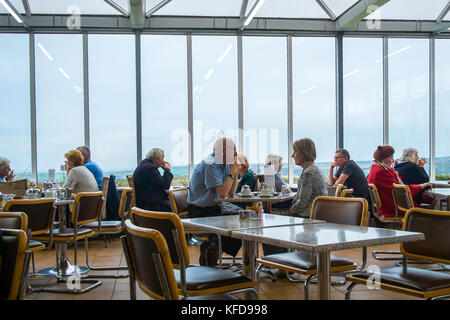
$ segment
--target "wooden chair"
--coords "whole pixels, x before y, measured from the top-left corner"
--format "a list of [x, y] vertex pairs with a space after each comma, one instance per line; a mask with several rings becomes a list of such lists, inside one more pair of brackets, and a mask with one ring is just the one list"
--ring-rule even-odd
[[[121, 238], [130, 275], [130, 296], [131, 300], [136, 300], [136, 293], [135, 282], [137, 282], [142, 291], [153, 299], [162, 300], [179, 300], [179, 292], [169, 250], [163, 235], [157, 230], [138, 227], [129, 220], [125, 221], [126, 231], [126, 235], [122, 236]], [[212, 295], [193, 297], [184, 297], [188, 300], [198, 300], [202, 299], [213, 300], [239, 300], [230, 294], [217, 294]]]
[[[367, 217], [368, 205], [367, 200], [360, 198], [350, 198], [321, 196], [315, 198], [312, 205], [310, 219], [326, 220], [329, 223], [335, 223], [352, 225], [365, 226], [367, 222]], [[291, 281], [303, 281], [305, 300], [309, 299], [309, 284], [313, 278], [317, 275], [317, 255], [309, 252], [295, 251], [275, 254], [264, 256], [255, 260], [258, 264], [257, 271], [257, 275], [263, 266], [276, 269], [308, 276], [305, 280], [295, 280], [289, 277]], [[359, 266], [355, 263], [347, 258], [331, 255], [330, 258], [330, 272], [336, 274], [350, 271], [361, 270], [364, 268], [367, 260], [367, 250], [365, 246], [362, 249], [362, 262]]]
[[3, 254], [0, 258], [0, 271], [0, 300], [6, 299], [11, 300], [19, 300], [23, 299], [23, 295], [30, 254], [27, 250], [27, 235], [24, 230], [16, 229], [2, 229], [2, 238]]
[[378, 286], [382, 289], [428, 299], [436, 299], [450, 296], [450, 275], [445, 273], [425, 269], [408, 267], [408, 259], [417, 259], [446, 264], [450, 264], [450, 239], [448, 230], [450, 230], [450, 212], [446, 211], [431, 210], [416, 207], [408, 210], [405, 216], [402, 231], [422, 232], [425, 236], [425, 240], [411, 242], [401, 243], [400, 248], [403, 255], [403, 261], [402, 266], [397, 266], [379, 269], [376, 273], [362, 272], [354, 273], [347, 275], [347, 280], [352, 282], [346, 292], [346, 300], [350, 299], [351, 291], [356, 284], [373, 285]]
[[258, 191], [259, 189], [259, 185], [262, 183], [264, 183], [264, 174], [256, 174], [254, 175], [255, 179], [255, 191]]
[[4, 193], [5, 194], [14, 194], [20, 196], [24, 196], [27, 189], [27, 179], [20, 179], [22, 180], [18, 180], [9, 182], [0, 182], [0, 192]]
[[334, 196], [336, 197], [340, 197], [341, 196], [341, 192], [345, 189], [345, 186], [342, 184], [338, 184], [336, 187]]
[[104, 176], [102, 182], [102, 189], [104, 200], [101, 212], [101, 216], [102, 220], [106, 220], [106, 201], [108, 190], [110, 177]]
[[127, 175], [126, 177], [128, 181], [129, 187], [132, 188], [132, 194], [131, 207], [136, 207], [136, 194], [135, 189], [134, 180], [132, 175]]
[[180, 292], [183, 296], [195, 296], [211, 294], [228, 293], [247, 291], [251, 292], [257, 299], [257, 293], [254, 288], [259, 283], [244, 275], [224, 270], [211, 267], [190, 265], [189, 260], [189, 255], [186, 240], [184, 236], [184, 229], [180, 217], [174, 213], [148, 211], [136, 208], [131, 208], [131, 219], [132, 223], [143, 228], [157, 229], [164, 237], [168, 246], [172, 263], [175, 270], [175, 276]]
[[353, 189], [345, 189], [341, 191], [340, 197], [353, 197]]

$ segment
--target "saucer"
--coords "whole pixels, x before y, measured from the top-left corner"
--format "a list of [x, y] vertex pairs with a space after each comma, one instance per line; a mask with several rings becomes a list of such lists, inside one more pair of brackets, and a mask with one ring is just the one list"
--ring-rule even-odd
[[238, 193], [238, 196], [241, 197], [251, 197], [254, 195], [252, 194], [251, 193], [246, 195], [241, 193]]
[[264, 195], [261, 194], [258, 196], [263, 197], [273, 197], [273, 195], [272, 194]]

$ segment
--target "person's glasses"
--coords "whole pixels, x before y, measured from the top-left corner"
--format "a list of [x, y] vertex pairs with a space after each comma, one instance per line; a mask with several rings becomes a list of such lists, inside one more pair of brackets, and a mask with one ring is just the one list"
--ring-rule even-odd
[[336, 160], [340, 158], [343, 158], [343, 156], [338, 156], [333, 158], [335, 159], [333, 160]]

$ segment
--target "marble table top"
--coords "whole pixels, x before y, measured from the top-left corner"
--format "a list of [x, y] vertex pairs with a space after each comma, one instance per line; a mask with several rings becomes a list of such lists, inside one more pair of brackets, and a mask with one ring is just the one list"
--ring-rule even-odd
[[221, 198], [215, 199], [215, 202], [260, 202], [258, 201], [265, 202], [269, 202], [273, 203], [280, 202], [292, 199], [295, 197], [296, 193], [294, 192], [289, 193], [289, 195], [284, 195], [280, 193], [278, 195], [266, 196], [262, 197], [259, 193], [255, 192], [252, 192], [252, 195], [243, 197], [238, 194], [236, 194], [236, 196], [232, 198]]
[[339, 224], [327, 223], [322, 224], [309, 224], [268, 228], [232, 231], [231, 237], [274, 245], [288, 248], [299, 249], [315, 253], [370, 246], [411, 241], [422, 240], [425, 238], [422, 233], [356, 226]]
[[183, 226], [186, 228], [193, 228], [226, 236], [230, 236], [232, 231], [239, 230], [266, 228], [293, 225], [299, 225], [317, 223], [325, 223], [325, 221], [308, 219], [296, 217], [264, 213], [261, 219], [240, 219], [238, 215], [233, 215], [209, 217], [200, 218], [182, 219]]

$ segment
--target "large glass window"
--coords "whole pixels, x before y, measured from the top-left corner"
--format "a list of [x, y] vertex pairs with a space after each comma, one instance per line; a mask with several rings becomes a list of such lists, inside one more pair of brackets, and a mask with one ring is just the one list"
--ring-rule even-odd
[[172, 185], [179, 185], [188, 182], [189, 147], [187, 93], [187, 71], [186, 36], [179, 36], [146, 35], [141, 38], [142, 44], [142, 114], [143, 156], [154, 147], [162, 148], [165, 152], [165, 160], [171, 164], [171, 171], [174, 175]]
[[29, 55], [29, 36], [25, 34], [0, 34], [0, 79], [0, 107], [1, 111], [0, 124], [0, 143], [2, 147], [2, 156], [8, 158], [11, 162], [11, 169], [15, 171], [16, 179], [27, 178], [31, 178], [31, 153], [30, 122]]
[[64, 172], [60, 170], [60, 165], [64, 163], [64, 154], [68, 151], [82, 145], [84, 140], [83, 73], [83, 44], [81, 35], [51, 35], [37, 34], [35, 38], [36, 66], [36, 91], [37, 125], [37, 161], [39, 180], [48, 180], [48, 169], [55, 169], [57, 174], [57, 181], [62, 182]]
[[[316, 163], [324, 174], [328, 172], [329, 164], [336, 148], [336, 126], [335, 79], [335, 39], [327, 37], [295, 37], [292, 42], [293, 52], [293, 106], [294, 110], [293, 131], [293, 141], [307, 137], [312, 139], [316, 146], [316, 150], [317, 154]], [[301, 171], [301, 167], [297, 166], [294, 169], [294, 174], [299, 175]]]
[[287, 119], [287, 45], [285, 37], [243, 37], [243, 65], [244, 127], [244, 150], [251, 166], [255, 173], [263, 173], [266, 158], [269, 153], [282, 155], [284, 164], [281, 175], [287, 177], [288, 146]]
[[401, 156], [402, 150], [409, 147], [417, 149], [420, 157], [428, 158], [429, 154], [429, 61], [429, 39], [389, 39], [388, 51], [389, 61], [389, 143], [393, 146], [396, 151], [393, 158], [397, 159]]
[[450, 55], [450, 39], [437, 39], [435, 42], [436, 61], [435, 59], [436, 81], [436, 94], [435, 117], [435, 142], [436, 180], [450, 180], [450, 156], [449, 129], [450, 109], [449, 105], [450, 97], [450, 62], [448, 58]]
[[135, 62], [135, 37], [131, 35], [89, 35], [89, 62], [90, 126], [90, 142], [93, 161], [97, 162], [106, 174], [114, 174], [119, 181], [126, 179], [126, 174], [132, 173], [136, 167], [137, 152], [136, 133], [136, 85]]
[[238, 80], [237, 73], [237, 38], [233, 36], [193, 36], [192, 40], [193, 62], [193, 90], [194, 150], [194, 162], [198, 163], [213, 151], [213, 145], [217, 138], [223, 136], [232, 138], [238, 146], [238, 89], [237, 84]]
[[366, 175], [369, 173], [373, 157], [373, 153], [378, 145], [383, 145], [383, 46], [381, 38], [344, 38], [343, 44], [344, 104], [344, 147], [349, 151], [351, 158], [357, 162], [361, 167]]

